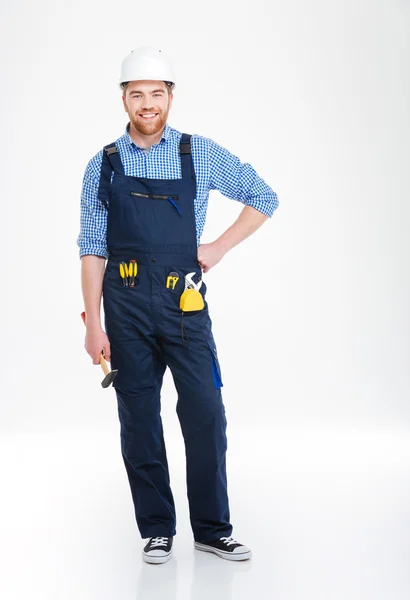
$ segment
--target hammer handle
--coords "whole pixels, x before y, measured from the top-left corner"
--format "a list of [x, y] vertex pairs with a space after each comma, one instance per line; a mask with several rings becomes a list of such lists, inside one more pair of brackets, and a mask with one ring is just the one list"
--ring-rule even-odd
[[101, 352], [99, 359], [100, 364], [105, 375], [109, 375], [108, 374], [110, 371], [108, 367], [107, 363], [104, 358], [102, 353]]

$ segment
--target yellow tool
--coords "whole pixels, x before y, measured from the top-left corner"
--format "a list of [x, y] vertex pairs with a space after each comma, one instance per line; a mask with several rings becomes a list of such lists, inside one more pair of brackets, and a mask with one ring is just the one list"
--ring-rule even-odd
[[179, 279], [179, 274], [176, 272], [172, 272], [168, 275], [166, 283], [166, 288], [172, 288], [172, 290], [174, 290], [177, 282]]
[[204, 307], [204, 300], [199, 290], [203, 284], [201, 279], [199, 283], [195, 283], [192, 278], [195, 274], [195, 272], [185, 275], [185, 290], [182, 294], [180, 298], [180, 306], [181, 310], [185, 312], [198, 310], [202, 310]]
[[120, 274], [122, 278], [123, 282], [123, 286], [128, 286], [128, 282], [127, 278], [128, 274], [128, 269], [127, 271], [125, 262], [120, 262], [119, 265]]
[[130, 287], [134, 287], [135, 285], [135, 279], [138, 271], [137, 264], [135, 259], [132, 259], [129, 264], [128, 269], [130, 280]]
[[192, 289], [186, 289], [183, 293], [180, 298], [180, 306], [181, 310], [185, 312], [198, 310], [202, 310], [204, 307], [204, 301], [202, 296], [198, 290]]

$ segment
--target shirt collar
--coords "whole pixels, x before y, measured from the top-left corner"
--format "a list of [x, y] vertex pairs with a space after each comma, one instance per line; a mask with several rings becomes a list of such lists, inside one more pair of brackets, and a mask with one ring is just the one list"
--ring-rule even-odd
[[[169, 138], [171, 133], [170, 129], [171, 129], [167, 122], [166, 123], [159, 143], [163, 141], [163, 140], [167, 141]], [[135, 142], [132, 139], [129, 133], [129, 129], [130, 123], [129, 121], [126, 126], [125, 132], [125, 136], [128, 142], [131, 146], [136, 146]]]

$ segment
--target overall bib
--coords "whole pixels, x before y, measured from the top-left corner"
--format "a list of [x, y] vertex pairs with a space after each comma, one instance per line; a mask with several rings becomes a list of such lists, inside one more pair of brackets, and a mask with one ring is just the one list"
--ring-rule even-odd
[[[226, 459], [227, 442], [225, 409], [221, 392], [221, 373], [206, 300], [206, 284], [199, 288], [204, 300], [204, 309], [184, 312], [180, 308], [180, 297], [185, 288], [185, 275], [195, 273], [192, 278], [197, 284], [203, 273], [198, 262], [194, 206], [196, 194], [196, 180], [190, 145], [190, 135], [183, 133], [180, 144], [182, 179], [156, 179], [126, 176], [115, 142], [104, 147], [98, 196], [106, 204], [108, 212], [107, 229], [108, 260], [103, 281], [103, 301], [106, 331], [111, 345], [111, 368], [119, 370], [114, 383], [118, 405], [122, 454], [131, 490], [137, 524], [142, 538], [161, 536], [170, 537], [176, 535], [176, 513], [170, 482], [160, 411], [160, 393], [166, 366], [170, 368], [178, 396], [176, 408], [185, 444], [187, 493], [191, 526], [195, 541], [206, 543], [232, 533], [227, 492]], [[118, 267], [122, 260], [128, 265], [132, 259], [137, 262], [138, 271], [134, 287], [125, 287]], [[171, 271], [179, 275], [176, 285], [166, 286]]]

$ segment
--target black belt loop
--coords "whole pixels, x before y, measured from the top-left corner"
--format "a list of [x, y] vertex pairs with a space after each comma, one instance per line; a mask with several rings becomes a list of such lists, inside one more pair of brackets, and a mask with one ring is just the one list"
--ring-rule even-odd
[[190, 144], [191, 139], [191, 135], [186, 133], [183, 133], [181, 137], [180, 144], [180, 154], [190, 154], [191, 152], [191, 142]]
[[101, 203], [108, 209], [109, 187], [111, 183], [112, 166], [110, 161], [108, 151], [107, 153], [107, 148], [111, 148], [113, 145], [116, 149], [115, 143], [113, 143], [108, 146], [104, 147], [102, 153], [102, 160], [101, 165], [99, 185], [98, 192], [98, 197]]
[[121, 175], [125, 174], [124, 170], [118, 150], [117, 146], [116, 146], [115, 142], [104, 147], [104, 150], [107, 156], [113, 171]]
[[180, 154], [181, 172], [183, 180], [193, 176], [194, 172], [194, 168], [192, 159], [191, 148], [191, 134], [183, 133], [181, 137], [180, 144]]
[[120, 174], [124, 174], [124, 170], [117, 147], [115, 142], [103, 147], [102, 157], [99, 186], [98, 193], [98, 197], [104, 206], [108, 209], [109, 199], [109, 187], [111, 184], [112, 171]]
[[111, 146], [105, 147], [105, 150], [108, 156], [109, 156], [114, 153], [117, 153], [118, 151], [118, 150], [115, 144], [114, 146]]

